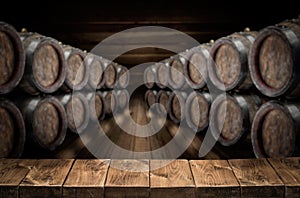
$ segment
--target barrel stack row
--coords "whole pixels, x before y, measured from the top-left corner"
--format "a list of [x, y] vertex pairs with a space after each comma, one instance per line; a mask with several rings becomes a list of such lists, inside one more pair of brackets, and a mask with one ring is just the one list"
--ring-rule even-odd
[[300, 18], [281, 22], [277, 24], [268, 26], [258, 31], [251, 31], [248, 27], [242, 32], [236, 32], [230, 35], [218, 39], [214, 42], [205, 43], [151, 66], [145, 70], [144, 75], [145, 86], [149, 89], [144, 97], [148, 107], [156, 102], [161, 104], [166, 108], [169, 118], [176, 123], [184, 120], [191, 128], [198, 132], [203, 133], [209, 128], [212, 135], [222, 146], [231, 146], [249, 141], [256, 157], [285, 157], [299, 155], [298, 147], [300, 139], [299, 121], [300, 110], [299, 105], [300, 91]]
[[88, 125], [90, 121], [100, 121], [107, 117], [111, 116], [118, 106], [122, 107], [129, 98], [126, 88], [129, 82], [129, 75], [127, 68], [95, 54], [89, 53], [69, 45], [65, 45], [53, 38], [49, 37], [33, 32], [27, 32], [24, 28], [20, 33], [11, 25], [4, 22], [0, 22], [0, 51], [1, 55], [0, 60], [0, 136], [0, 157], [20, 157], [26, 144], [30, 146], [35, 145], [42, 149], [53, 150], [62, 144], [66, 136], [67, 130], [77, 133], [82, 133]]

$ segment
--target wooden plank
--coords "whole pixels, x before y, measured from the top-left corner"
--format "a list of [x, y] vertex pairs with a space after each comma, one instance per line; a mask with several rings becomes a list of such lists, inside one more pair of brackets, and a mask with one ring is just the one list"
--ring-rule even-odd
[[191, 168], [197, 190], [197, 197], [240, 197], [240, 189], [239, 184], [230, 166], [227, 161], [223, 160], [191, 160], [190, 163]]
[[180, 197], [195, 197], [196, 195], [195, 189], [195, 185], [189, 165], [188, 160], [177, 160], [173, 161], [163, 160], [151, 160], [150, 163], [150, 189], [151, 187], [150, 193], [150, 197], [156, 198], [157, 197], [171, 198]]
[[298, 157], [292, 157], [294, 158], [276, 159], [268, 159], [268, 160], [275, 170], [283, 182], [285, 186], [285, 197], [300, 197], [300, 158]]
[[30, 160], [10, 159], [0, 159], [0, 197], [8, 197], [6, 198], [14, 197], [18, 197], [19, 195], [18, 191], [19, 187], [18, 187], [21, 182], [23, 179], [28, 173], [32, 167], [35, 163], [35, 160]]
[[105, 185], [105, 197], [119, 198], [120, 197], [129, 197], [133, 198], [138, 197], [149, 197], [149, 160], [112, 160], [108, 172], [107, 179]]
[[106, 177], [109, 164], [109, 160], [76, 160], [69, 174], [63, 187], [63, 197], [67, 198], [84, 197], [104, 197], [104, 185]]
[[68, 173], [72, 165], [74, 160], [62, 160], [54, 159], [56, 160], [46, 159], [38, 160], [30, 171], [24, 179], [20, 185], [20, 197], [25, 198], [38, 197], [42, 196], [43, 197], [62, 197], [62, 186]]
[[239, 182], [241, 187], [241, 197], [284, 197], [284, 187], [282, 182], [278, 176], [275, 171], [270, 165], [266, 159], [238, 159], [236, 160], [228, 160], [231, 166], [233, 171]]

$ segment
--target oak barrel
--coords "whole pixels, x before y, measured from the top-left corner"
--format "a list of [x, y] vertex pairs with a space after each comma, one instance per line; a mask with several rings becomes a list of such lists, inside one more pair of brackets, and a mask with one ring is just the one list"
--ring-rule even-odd
[[160, 62], [156, 64], [157, 66], [157, 70], [156, 75], [155, 79], [156, 78], [157, 85], [160, 89], [164, 89], [168, 87], [169, 72], [169, 68], [168, 63], [167, 65], [165, 61], [161, 62]]
[[186, 84], [186, 80], [184, 74], [184, 65], [185, 65], [187, 61], [185, 55], [183, 54], [179, 54], [175, 56], [171, 58], [170, 57], [168, 64], [169, 64], [168, 83], [171, 88], [177, 90], [183, 88]]
[[145, 86], [149, 89], [153, 88], [156, 83], [157, 67], [157, 65], [152, 65], [148, 67], [147, 67], [144, 72], [144, 82]]
[[86, 56], [85, 61], [89, 68], [89, 73], [88, 86], [88, 90], [94, 91], [102, 88], [105, 82], [104, 75], [104, 67], [102, 61], [102, 57], [98, 56], [90, 53]]
[[26, 132], [25, 125], [22, 114], [21, 113], [18, 107], [11, 101], [7, 99], [1, 98], [0, 101], [0, 141], [0, 158], [18, 158], [22, 155], [26, 138]]
[[274, 158], [281, 158], [299, 155], [299, 146], [300, 141], [299, 137], [300, 131], [300, 105], [296, 103], [284, 103], [277, 100], [273, 100], [268, 102], [261, 106], [255, 115], [252, 125], [251, 130], [251, 137], [253, 149], [256, 157], [259, 158], [265, 158], [269, 157]]
[[104, 88], [109, 89], [114, 89], [117, 84], [117, 77], [118, 73], [117, 72], [117, 68], [116, 63], [112, 62], [107, 60], [105, 63], [104, 76], [105, 81]]
[[162, 107], [160, 106], [158, 106], [158, 113], [159, 113], [163, 114], [169, 112], [167, 111], [169, 98], [171, 94], [171, 92], [169, 91], [163, 90], [159, 90], [156, 96], [156, 101], [157, 103], [162, 105]]
[[105, 114], [106, 110], [105, 101], [103, 97], [101, 92], [100, 91], [96, 91], [96, 92], [89, 93], [88, 92], [87, 97], [89, 104], [90, 119], [93, 121], [100, 121], [104, 119], [105, 118]]
[[125, 89], [129, 84], [130, 78], [130, 74], [128, 69], [127, 68], [127, 67], [120, 65], [118, 65], [117, 68], [117, 88], [120, 89]]
[[115, 91], [111, 90], [107, 91], [103, 91], [102, 93], [102, 97], [104, 98], [106, 110], [105, 113], [106, 116], [111, 116], [116, 112], [118, 104], [118, 101]]
[[24, 73], [25, 63], [25, 54], [23, 45], [18, 33], [13, 26], [7, 23], [0, 21], [0, 55], [1, 53], [0, 60], [0, 94], [5, 94], [11, 92], [20, 82]]
[[185, 102], [187, 97], [187, 93], [179, 91], [173, 91], [170, 96], [169, 98], [168, 105], [168, 109], [167, 107], [169, 118], [170, 116], [171, 121], [177, 124], [181, 122], [185, 117]]

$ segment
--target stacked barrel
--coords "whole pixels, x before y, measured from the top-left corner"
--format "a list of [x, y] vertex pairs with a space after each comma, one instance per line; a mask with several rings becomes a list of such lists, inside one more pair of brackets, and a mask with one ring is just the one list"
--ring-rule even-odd
[[144, 77], [148, 90], [144, 98], [149, 107], [156, 102], [162, 104], [168, 113], [169, 118], [176, 123], [183, 121], [187, 123], [190, 128], [203, 135], [208, 132], [223, 146], [235, 148], [234, 145], [249, 143], [252, 147], [250, 152], [257, 157], [286, 157], [299, 155], [299, 127], [300, 122], [299, 118], [300, 112], [298, 99], [300, 95], [300, 19], [285, 20], [278, 24], [266, 27], [258, 31], [252, 31], [248, 28], [241, 32], [237, 32], [208, 43], [202, 44], [156, 64], [145, 70]]
[[69, 45], [65, 45], [53, 38], [33, 32], [28, 32], [23, 28], [21, 32], [17, 32], [13, 26], [4, 22], [0, 22], [0, 51], [1, 55], [0, 60], [0, 92], [1, 96], [0, 103], [0, 158], [5, 157], [20, 157], [25, 147], [36, 147], [38, 151], [42, 149], [51, 151], [57, 149], [64, 141], [68, 131], [76, 133], [83, 133], [90, 121], [100, 121], [106, 117], [110, 116], [118, 104], [123, 104], [128, 94], [125, 89], [129, 81], [129, 74], [126, 67], [92, 53], [88, 53], [82, 50]]

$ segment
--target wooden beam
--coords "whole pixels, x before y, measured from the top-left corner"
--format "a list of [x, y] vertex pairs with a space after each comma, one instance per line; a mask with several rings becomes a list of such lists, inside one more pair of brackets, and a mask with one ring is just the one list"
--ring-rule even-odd
[[240, 184], [241, 188], [241, 197], [284, 197], [284, 187], [282, 182], [278, 176], [275, 171], [270, 165], [266, 159], [237, 159], [235, 160], [229, 160], [229, 164], [231, 165], [232, 169]]
[[275, 170], [283, 182], [285, 186], [285, 197], [295, 197], [295, 198], [300, 196], [300, 158], [298, 157], [292, 157], [294, 158], [276, 159], [268, 159], [268, 160]]
[[174, 198], [191, 197], [195, 197], [196, 195], [195, 189], [195, 185], [191, 171], [187, 160], [177, 160], [173, 161], [163, 160], [151, 160], [150, 163], [151, 172], [150, 173], [150, 197], [157, 198], [155, 197]]
[[41, 160], [37, 160], [34, 166], [26, 176], [20, 185], [20, 197], [24, 198], [37, 197], [43, 196], [44, 197], [62, 197], [62, 186], [67, 176], [72, 165], [74, 160], [62, 160], [45, 159]]
[[193, 160], [189, 162], [191, 167], [197, 190], [197, 197], [240, 197], [240, 187], [238, 182], [230, 166], [226, 160]]

